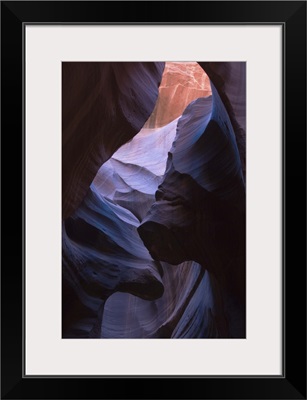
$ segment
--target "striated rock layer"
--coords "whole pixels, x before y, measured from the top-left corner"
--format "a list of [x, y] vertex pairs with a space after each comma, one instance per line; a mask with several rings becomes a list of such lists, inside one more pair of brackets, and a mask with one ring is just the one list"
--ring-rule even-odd
[[224, 301], [224, 306], [230, 326], [235, 318], [237, 324], [230, 333], [244, 337], [245, 331], [245, 185], [240, 157], [235, 134], [226, 109], [218, 93], [212, 83], [212, 97], [198, 99], [189, 105], [178, 122], [176, 138], [169, 155], [168, 164], [164, 179], [156, 194], [156, 200], [138, 230], [153, 259], [167, 262], [175, 265], [191, 259], [197, 262], [217, 279]]
[[185, 262], [175, 267], [166, 263], [162, 263], [164, 273], [162, 278], [165, 290], [163, 296], [157, 300], [145, 301], [128, 293], [117, 293], [111, 296], [106, 302], [101, 331], [102, 338], [207, 338], [229, 337], [227, 323], [222, 305], [221, 294], [214, 278], [198, 264], [194, 262]]
[[101, 195], [121, 205], [129, 210], [141, 221], [147, 212], [154, 200], [154, 196], [158, 186], [162, 181], [166, 166], [167, 157], [167, 153], [171, 146], [175, 136], [178, 118], [165, 126], [157, 129], [150, 129], [144, 128], [129, 142], [121, 147], [118, 151], [113, 154], [112, 158], [102, 165], [94, 179], [93, 183]]
[[198, 62], [207, 74], [214, 85], [227, 111], [235, 134], [242, 165], [243, 173], [245, 177], [246, 159], [246, 62]]
[[150, 115], [155, 105], [165, 63], [111, 62], [62, 62], [62, 213], [64, 219], [71, 215], [74, 210], [79, 206], [98, 170], [103, 163], [107, 161], [118, 148], [138, 133]]
[[161, 296], [164, 290], [161, 278], [162, 269], [159, 262], [153, 261], [138, 235], [136, 230], [139, 225], [138, 219], [128, 210], [101, 196], [93, 184], [86, 197], [76, 212], [63, 223], [62, 238], [62, 251], [63, 265], [62, 269], [63, 283], [62, 309], [63, 313], [63, 322], [62, 331], [63, 337], [100, 337], [101, 319], [102, 319], [104, 302], [110, 295], [118, 291], [128, 292], [139, 296], [144, 299], [155, 299]]
[[141, 220], [154, 201], [154, 194], [162, 180], [167, 160], [167, 151], [171, 146], [176, 133], [177, 119], [166, 126], [157, 130], [144, 129], [128, 143], [116, 152], [111, 159], [102, 165], [83, 201], [74, 214], [65, 221], [63, 229], [63, 337], [101, 337], [101, 322], [105, 302], [114, 292], [128, 292], [136, 295], [143, 299], [155, 299], [162, 295], [164, 288], [162, 280], [163, 271], [160, 263], [153, 260], [144, 246], [137, 232]]

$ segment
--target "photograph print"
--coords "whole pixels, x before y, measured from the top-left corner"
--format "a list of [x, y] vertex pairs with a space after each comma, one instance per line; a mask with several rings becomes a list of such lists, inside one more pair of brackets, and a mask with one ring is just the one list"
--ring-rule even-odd
[[246, 62], [185, 61], [145, 62], [62, 62], [62, 338], [141, 339], [181, 339], [246, 338]]

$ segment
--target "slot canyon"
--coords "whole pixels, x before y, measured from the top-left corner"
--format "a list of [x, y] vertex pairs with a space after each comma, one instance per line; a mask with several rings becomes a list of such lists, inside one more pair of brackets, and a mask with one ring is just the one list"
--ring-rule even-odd
[[62, 338], [173, 338], [246, 338], [246, 192], [245, 188], [246, 164], [246, 64], [241, 62], [62, 62]]

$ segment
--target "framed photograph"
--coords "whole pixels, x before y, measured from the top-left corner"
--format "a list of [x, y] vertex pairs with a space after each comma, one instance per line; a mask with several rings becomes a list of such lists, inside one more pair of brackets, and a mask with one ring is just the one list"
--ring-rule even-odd
[[2, 49], [2, 212], [1, 395], [3, 399], [95, 399], [142, 399], [146, 398], [207, 399], [306, 399], [306, 237], [297, 230], [306, 216], [306, 1], [255, 2], [251, 1], [177, 2], [21, 2], [5, 1], [1, 3]]

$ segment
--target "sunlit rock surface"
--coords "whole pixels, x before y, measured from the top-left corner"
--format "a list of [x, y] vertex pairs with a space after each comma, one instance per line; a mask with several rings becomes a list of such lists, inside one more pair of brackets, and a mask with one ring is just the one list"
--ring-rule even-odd
[[161, 81], [165, 63], [144, 62], [146, 63], [130, 62], [62, 62], [62, 213], [65, 220], [80, 204], [85, 195], [88, 188], [101, 165], [108, 160], [117, 149], [132, 138], [141, 129], [153, 110], [158, 96], [158, 89]]
[[146, 214], [154, 200], [154, 196], [158, 186], [162, 181], [166, 166], [168, 149], [170, 149], [175, 136], [178, 119], [176, 119], [163, 127], [156, 129], [143, 128], [131, 141], [121, 147], [118, 151], [113, 154], [112, 158], [102, 165], [94, 179], [93, 183], [101, 195], [116, 202], [131, 211], [140, 221]]
[[207, 75], [197, 62], [192, 62], [182, 63], [178, 62], [166, 62], [161, 84], [159, 88], [159, 94], [157, 102], [153, 112], [148, 121], [146, 122], [145, 127], [154, 128], [160, 127], [179, 117], [190, 102], [198, 98], [211, 95], [210, 81]]

